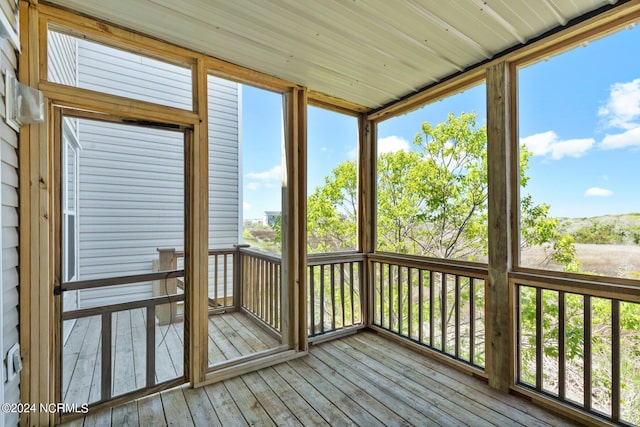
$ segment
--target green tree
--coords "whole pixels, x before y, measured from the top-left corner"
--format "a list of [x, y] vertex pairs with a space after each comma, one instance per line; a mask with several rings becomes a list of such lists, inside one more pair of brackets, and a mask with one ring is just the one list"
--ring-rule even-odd
[[[377, 161], [377, 228], [378, 248], [387, 251], [450, 259], [481, 260], [487, 255], [487, 139], [485, 126], [477, 127], [475, 113], [463, 113], [458, 116], [450, 113], [445, 121], [434, 126], [424, 121], [414, 141], [415, 150], [380, 154]], [[308, 198], [308, 231], [310, 252], [351, 249], [355, 248], [357, 193], [357, 170], [355, 161], [345, 161], [334, 169], [321, 185]], [[549, 205], [536, 205], [530, 196], [523, 196], [522, 201], [522, 246], [546, 245], [550, 252], [550, 259], [573, 271], [578, 268], [572, 240], [567, 236], [561, 236], [558, 231], [558, 220], [548, 217]], [[520, 180], [523, 187], [527, 184], [528, 161], [531, 154], [524, 146], [520, 152]]]

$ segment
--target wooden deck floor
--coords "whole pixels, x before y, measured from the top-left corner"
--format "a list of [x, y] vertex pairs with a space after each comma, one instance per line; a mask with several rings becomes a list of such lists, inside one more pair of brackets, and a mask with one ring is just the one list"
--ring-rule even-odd
[[[101, 326], [101, 317], [95, 316], [76, 320], [63, 349], [63, 401], [69, 403], [97, 402], [100, 398], [101, 344], [100, 334]], [[113, 316], [112, 350], [113, 370], [113, 395], [118, 395], [144, 387], [146, 379], [146, 319], [144, 309], [115, 312]], [[210, 365], [277, 346], [279, 342], [267, 333], [241, 312], [233, 312], [209, 316], [209, 343], [208, 352]], [[183, 375], [183, 321], [178, 321], [167, 325], [156, 327], [156, 381], [160, 383]]]
[[372, 426], [384, 425], [503, 426], [567, 426], [573, 424], [517, 397], [503, 394], [490, 388], [482, 381], [471, 377], [369, 332], [311, 346], [309, 356], [201, 388], [179, 387], [110, 409], [104, 410], [67, 424], [74, 426], [142, 425], [213, 426], [278, 425], [334, 426], [349, 425]]

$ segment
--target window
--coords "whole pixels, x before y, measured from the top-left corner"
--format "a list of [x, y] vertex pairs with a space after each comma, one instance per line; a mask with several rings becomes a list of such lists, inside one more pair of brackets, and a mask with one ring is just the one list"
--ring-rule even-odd
[[377, 250], [459, 260], [486, 262], [487, 250], [487, 199], [485, 85], [481, 84], [466, 91], [426, 106], [408, 114], [387, 120], [378, 125], [377, 160]]
[[242, 146], [241, 158], [242, 162], [242, 200], [243, 226], [242, 243], [248, 244], [254, 249], [280, 255], [282, 250], [282, 228], [281, 217], [282, 213], [283, 135], [283, 99], [281, 94], [242, 84], [241, 132]]
[[169, 63], [58, 32], [49, 30], [48, 35], [48, 81], [134, 99], [192, 111], [192, 84], [191, 69]]
[[640, 28], [635, 27], [589, 43], [562, 54], [520, 69], [518, 73], [519, 95], [520, 172], [522, 188], [520, 199], [520, 266], [525, 267], [624, 278], [640, 278], [640, 189], [637, 176], [638, 151], [640, 140]]
[[309, 253], [333, 252], [357, 249], [357, 238], [358, 176], [357, 172], [358, 118], [311, 106], [308, 110], [308, 135], [307, 186], [308, 208], [307, 218], [308, 248]]

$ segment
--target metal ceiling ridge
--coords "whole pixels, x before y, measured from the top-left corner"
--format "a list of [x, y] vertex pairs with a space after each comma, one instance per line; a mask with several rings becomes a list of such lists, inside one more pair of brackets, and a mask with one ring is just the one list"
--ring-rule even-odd
[[[486, 65], [519, 50], [526, 48], [549, 37], [576, 26], [588, 20], [638, 0], [619, 0], [619, 1], [605, 5], [568, 20], [566, 25], [560, 25], [544, 32], [543, 33], [528, 40], [524, 43], [515, 45], [503, 50], [491, 57], [469, 66], [460, 71], [451, 74], [443, 78], [436, 82], [426, 85], [414, 92], [407, 94], [380, 107], [371, 109], [368, 116], [380, 116], [375, 119], [388, 118], [395, 116], [393, 112], [395, 106], [402, 104], [408, 101], [413, 97], [428, 91], [472, 71], [482, 68]], [[391, 110], [387, 118], [383, 112], [386, 110]], [[402, 109], [402, 113], [408, 112], [409, 110]], [[416, 106], [410, 109], [420, 108]]]

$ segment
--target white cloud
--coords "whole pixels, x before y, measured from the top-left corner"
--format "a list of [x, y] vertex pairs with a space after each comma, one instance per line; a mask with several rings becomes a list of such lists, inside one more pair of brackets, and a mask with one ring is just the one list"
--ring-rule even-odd
[[549, 131], [536, 134], [520, 139], [520, 144], [525, 146], [531, 151], [534, 156], [548, 156], [555, 160], [565, 157], [580, 157], [583, 155], [595, 145], [595, 140], [592, 138], [560, 140], [557, 134], [553, 131]]
[[248, 182], [246, 186], [248, 190], [257, 190], [260, 186], [260, 184], [255, 182]]
[[598, 187], [592, 187], [588, 189], [587, 189], [585, 193], [585, 196], [592, 197], [608, 197], [614, 194], [611, 190], [610, 190]]
[[276, 180], [281, 178], [282, 173], [282, 169], [280, 165], [277, 165], [272, 168], [266, 171], [262, 172], [251, 172], [246, 174], [247, 177], [254, 179], [267, 181], [268, 180]]
[[608, 135], [605, 136], [600, 145], [601, 148], [606, 149], [613, 149], [637, 146], [640, 147], [640, 124], [639, 126], [629, 130], [620, 134]]
[[599, 109], [598, 115], [604, 119], [606, 127], [620, 128], [629, 130], [640, 126], [640, 123], [633, 122], [640, 118], [640, 78], [630, 82], [622, 83], [614, 83], [610, 88], [610, 95], [605, 105]]
[[246, 210], [250, 209], [251, 207], [251, 205], [247, 202], [243, 202], [243, 209]]
[[391, 153], [399, 151], [409, 151], [410, 147], [409, 142], [401, 137], [395, 136], [390, 136], [378, 140], [378, 154], [387, 153]]

